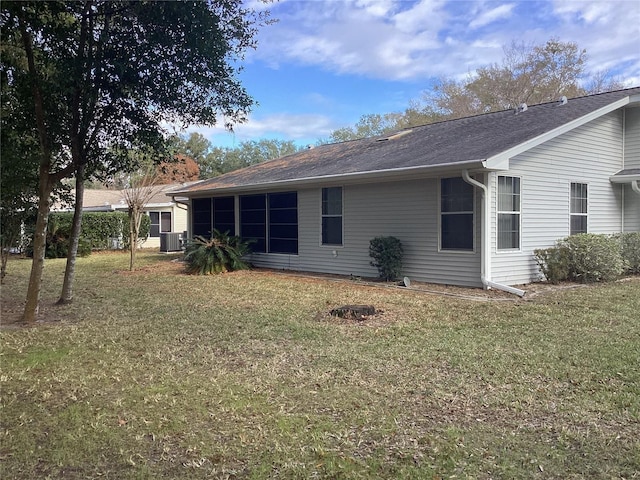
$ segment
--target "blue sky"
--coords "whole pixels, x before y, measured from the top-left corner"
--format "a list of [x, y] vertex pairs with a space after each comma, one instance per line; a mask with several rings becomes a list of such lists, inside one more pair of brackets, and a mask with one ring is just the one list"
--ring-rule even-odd
[[640, 0], [593, 1], [566, 0], [550, 1], [374, 0], [283, 0], [265, 6], [257, 0], [246, 0], [246, 4], [257, 9], [267, 8], [278, 22], [264, 27], [259, 32], [257, 49], [247, 53], [241, 79], [249, 94], [258, 102], [246, 123], [234, 126], [234, 133], [228, 133], [220, 126], [211, 127], [193, 126], [186, 130], [200, 132], [216, 146], [233, 147], [241, 142], [263, 138], [292, 140], [301, 145], [314, 143], [339, 128], [354, 125], [363, 114], [400, 111], [431, 88], [435, 80], [442, 77], [460, 79], [479, 68], [502, 60], [504, 47], [515, 41], [541, 45], [551, 38], [575, 42], [588, 53], [588, 72], [608, 70], [624, 81], [626, 86], [640, 86]]

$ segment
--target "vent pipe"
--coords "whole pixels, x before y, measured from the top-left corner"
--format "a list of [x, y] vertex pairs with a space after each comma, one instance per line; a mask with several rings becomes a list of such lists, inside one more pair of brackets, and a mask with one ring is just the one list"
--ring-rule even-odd
[[559, 104], [560, 106], [565, 105], [568, 103], [568, 100], [566, 96], [561, 96], [559, 100]]

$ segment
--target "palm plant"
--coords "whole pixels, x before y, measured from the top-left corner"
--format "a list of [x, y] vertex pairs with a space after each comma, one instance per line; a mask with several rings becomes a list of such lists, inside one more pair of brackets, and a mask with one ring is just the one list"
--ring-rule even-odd
[[206, 239], [201, 236], [196, 236], [192, 242], [186, 247], [184, 259], [187, 265], [186, 269], [188, 274], [194, 274], [205, 275], [223, 273], [229, 271], [248, 269], [249, 265], [241, 258], [249, 252], [249, 244], [236, 236], [229, 235], [228, 232], [222, 233], [214, 229], [210, 239]]

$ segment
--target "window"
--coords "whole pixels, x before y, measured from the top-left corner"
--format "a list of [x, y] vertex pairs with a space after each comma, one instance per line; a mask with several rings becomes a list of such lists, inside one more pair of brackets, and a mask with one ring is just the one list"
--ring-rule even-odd
[[520, 184], [520, 178], [515, 177], [499, 176], [498, 181], [497, 209], [498, 221], [497, 247], [499, 250], [510, 249], [520, 249], [520, 243], [521, 193]]
[[570, 194], [570, 234], [587, 233], [587, 184], [581, 183], [571, 183]]
[[148, 214], [150, 218], [150, 228], [149, 237], [160, 237], [160, 233], [171, 232], [171, 212], [165, 212], [149, 211]]
[[474, 209], [474, 191], [473, 186], [464, 181], [460, 176], [453, 178], [445, 178], [441, 179], [441, 196], [440, 200], [441, 210], [441, 249], [452, 250], [473, 250], [473, 242], [474, 234], [473, 230], [474, 218], [473, 207]]
[[280, 192], [276, 193], [240, 196], [240, 235], [245, 240], [251, 240], [250, 248], [253, 252], [293, 254], [298, 254], [297, 192]]
[[342, 187], [331, 187], [322, 189], [322, 226], [321, 241], [323, 245], [342, 245], [343, 241], [343, 237], [342, 233], [343, 223]]

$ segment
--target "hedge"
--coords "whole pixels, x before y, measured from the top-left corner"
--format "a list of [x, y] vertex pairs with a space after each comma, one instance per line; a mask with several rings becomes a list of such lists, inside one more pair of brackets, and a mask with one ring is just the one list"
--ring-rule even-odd
[[609, 281], [618, 278], [622, 273], [633, 274], [640, 274], [640, 233], [635, 232], [610, 235], [604, 234], [581, 234], [573, 235], [557, 241], [555, 247], [535, 250], [534, 255], [541, 271], [548, 281], [555, 283], [566, 280], [585, 282]]
[[[82, 256], [87, 255], [93, 250], [113, 249], [112, 239], [116, 238], [122, 248], [128, 248], [129, 236], [129, 215], [124, 212], [83, 212], [81, 233], [79, 241], [78, 255]], [[66, 257], [73, 218], [73, 212], [56, 212], [50, 214], [47, 233], [47, 249], [46, 254], [47, 258], [57, 258]], [[140, 240], [147, 239], [150, 229], [150, 219], [148, 215], [143, 215], [140, 230]], [[27, 248], [27, 254], [31, 254], [32, 246], [31, 241]]]

